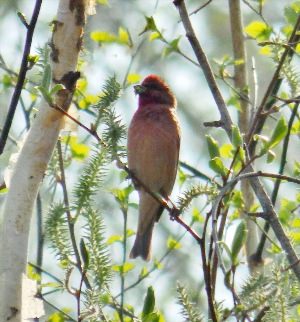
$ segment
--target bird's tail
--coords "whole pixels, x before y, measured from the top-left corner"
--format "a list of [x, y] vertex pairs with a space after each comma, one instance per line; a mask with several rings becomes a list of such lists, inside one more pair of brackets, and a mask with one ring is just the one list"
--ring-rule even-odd
[[132, 249], [129, 256], [131, 258], [135, 258], [139, 256], [141, 256], [144, 260], [149, 261], [151, 257], [151, 245], [154, 222], [153, 224], [146, 232], [145, 232], [141, 234], [137, 233], [135, 241]]
[[150, 260], [151, 256], [151, 243], [153, 230], [155, 221], [157, 221], [163, 209], [162, 209], [160, 205], [152, 196], [142, 190], [139, 194], [140, 195], [139, 212], [139, 219], [137, 232], [135, 241], [132, 249], [129, 256], [131, 258], [135, 258], [141, 256], [145, 260]]

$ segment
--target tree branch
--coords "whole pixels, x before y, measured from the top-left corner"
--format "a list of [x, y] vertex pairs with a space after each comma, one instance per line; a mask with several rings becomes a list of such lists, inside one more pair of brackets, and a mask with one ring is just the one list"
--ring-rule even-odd
[[207, 58], [196, 36], [190, 21], [188, 13], [185, 4], [184, 0], [174, 0], [173, 2], [179, 11], [180, 16], [186, 32], [186, 36], [188, 39], [194, 51], [196, 57], [202, 69], [215, 101], [218, 107], [221, 114], [221, 120], [224, 124], [222, 125], [228, 134], [230, 136], [231, 132], [232, 121], [227, 109], [226, 104], [216, 83], [215, 77], [212, 70], [210, 66]]
[[39, 14], [42, 3], [42, 0], [36, 0], [36, 2], [32, 16], [31, 20], [27, 27], [27, 31], [24, 49], [19, 73], [17, 83], [15, 87], [14, 91], [9, 107], [8, 112], [3, 129], [1, 134], [0, 141], [0, 156], [3, 152], [9, 133], [12, 123], [17, 106], [22, 90], [28, 68], [28, 57], [30, 53], [31, 45], [34, 32], [36, 24]]
[[[288, 123], [288, 130], [286, 135], [284, 139], [281, 158], [280, 167], [278, 172], [281, 176], [283, 174], [287, 160], [287, 154], [289, 142], [292, 126], [296, 117], [299, 105], [299, 102], [294, 104], [294, 108], [293, 108], [291, 116]], [[270, 226], [268, 222], [266, 222], [264, 228], [264, 232], [265, 232], [261, 237], [259, 244], [256, 251], [252, 256], [252, 257], [255, 261], [260, 262], [262, 261], [262, 256], [265, 244], [267, 238], [267, 234], [269, 230]], [[275, 205], [281, 181], [281, 179], [277, 177], [274, 187], [271, 198], [272, 204]]]
[[296, 23], [287, 45], [288, 45], [283, 53], [270, 83], [259, 107], [258, 108], [254, 117], [250, 128], [246, 140], [249, 145], [249, 150], [251, 157], [254, 153], [257, 141], [253, 140], [254, 134], [260, 133], [264, 125], [266, 118], [268, 114], [264, 115], [263, 112], [269, 110], [273, 105], [275, 101], [274, 97], [277, 93], [280, 87], [282, 82], [282, 78], [280, 77], [280, 73], [285, 62], [287, 58], [291, 59], [294, 54], [294, 49], [298, 42], [300, 38], [299, 32], [300, 30], [300, 15], [299, 15]]
[[[223, 98], [219, 90], [209, 64], [201, 46], [193, 30], [187, 11], [184, 0], [176, 0], [172, 2], [177, 7], [185, 29], [187, 37], [202, 68], [209, 86], [217, 104], [221, 118], [224, 123], [224, 128], [231, 141], [231, 131], [232, 121], [228, 112]], [[269, 222], [277, 237], [280, 242], [283, 249], [286, 253], [290, 264], [298, 262], [298, 257], [287, 236], [286, 235], [274, 209], [272, 203], [263, 186], [257, 177], [253, 177], [253, 174], [251, 180], [251, 185], [265, 213], [269, 213]], [[295, 274], [300, 281], [300, 263], [292, 267]], [[243, 172], [254, 172], [252, 167], [250, 164]], [[216, 227], [213, 232], [216, 245], [218, 241]], [[300, 15], [299, 17], [299, 25], [300, 23]], [[216, 216], [212, 219], [215, 220]]]
[[[234, 64], [234, 83], [235, 89], [240, 93], [239, 98], [241, 108], [238, 114], [239, 118], [238, 122], [241, 133], [247, 133], [249, 125], [249, 89], [247, 77], [246, 63], [247, 61], [242, 19], [240, 4], [240, 0], [229, 0], [229, 4], [231, 28], [232, 39], [234, 59], [236, 61], [241, 61], [241, 64]], [[245, 215], [242, 215], [245, 219], [248, 232], [245, 248], [249, 268], [252, 272], [253, 268], [249, 259], [255, 250], [258, 242], [257, 229], [252, 220]], [[245, 180], [241, 184], [241, 189], [245, 204], [245, 210], [248, 212], [254, 200], [249, 181]]]
[[[47, 102], [43, 102], [31, 127], [21, 150], [11, 178], [9, 189], [4, 206], [0, 234], [0, 321], [20, 322], [26, 319], [22, 314], [22, 277], [26, 270], [29, 230], [33, 208], [39, 187], [56, 143], [63, 121], [63, 117], [61, 113], [49, 107]], [[60, 0], [57, 15], [57, 21], [53, 30], [53, 35], [51, 44], [52, 52], [53, 81], [63, 83], [65, 89], [58, 91], [55, 96], [55, 102], [67, 110], [74, 92], [74, 83], [69, 80], [75, 80], [74, 76], [79, 76], [75, 73], [83, 32], [83, 27], [85, 23], [84, 0], [72, 1]], [[74, 3], [74, 7], [69, 7], [70, 3]]]

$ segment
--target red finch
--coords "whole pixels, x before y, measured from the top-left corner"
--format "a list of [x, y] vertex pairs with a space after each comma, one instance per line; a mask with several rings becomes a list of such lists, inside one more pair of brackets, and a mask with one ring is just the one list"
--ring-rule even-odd
[[[176, 99], [167, 84], [159, 77], [155, 75], [148, 75], [140, 85], [135, 86], [135, 91], [139, 96], [138, 108], [131, 122], [128, 133], [128, 164], [129, 168], [152, 192], [160, 194], [165, 198], [168, 198], [172, 190], [176, 176], [178, 162], [180, 143], [180, 128], [175, 111], [176, 105]], [[137, 232], [135, 242], [130, 254], [130, 258], [135, 258], [141, 256], [145, 261], [150, 259], [152, 233], [155, 222], [159, 220], [163, 210], [163, 208], [152, 196], [136, 183], [136, 187], [139, 193], [139, 216]]]

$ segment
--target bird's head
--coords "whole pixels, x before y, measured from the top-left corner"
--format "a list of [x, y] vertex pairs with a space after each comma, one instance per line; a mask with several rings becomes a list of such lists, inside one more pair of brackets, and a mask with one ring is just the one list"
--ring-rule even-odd
[[166, 83], [158, 76], [153, 74], [146, 77], [140, 85], [134, 86], [135, 92], [139, 97], [139, 106], [142, 106], [150, 104], [165, 104], [171, 107], [176, 107], [176, 101], [175, 97], [170, 89]]

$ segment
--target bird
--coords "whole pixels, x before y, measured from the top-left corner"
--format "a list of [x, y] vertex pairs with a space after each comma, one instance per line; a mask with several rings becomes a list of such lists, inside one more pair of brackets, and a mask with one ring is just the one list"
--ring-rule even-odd
[[138, 182], [139, 179], [151, 192], [161, 195], [163, 198], [168, 199], [172, 191], [176, 177], [179, 157], [181, 131], [176, 112], [176, 98], [167, 84], [162, 78], [157, 75], [151, 74], [144, 79], [141, 84], [134, 86], [135, 92], [138, 96], [138, 107], [129, 125], [127, 143], [127, 149], [128, 167], [137, 179], [134, 183], [139, 195], [139, 209], [137, 230], [134, 244], [130, 253], [129, 258], [135, 258], [139, 256], [148, 262], [151, 258], [151, 244], [154, 225], [159, 219], [164, 209], [164, 207], [147, 192]]

